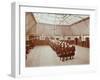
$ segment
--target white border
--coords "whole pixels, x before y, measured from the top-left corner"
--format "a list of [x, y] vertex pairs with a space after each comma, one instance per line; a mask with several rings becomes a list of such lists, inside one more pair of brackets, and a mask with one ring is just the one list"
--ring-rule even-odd
[[[65, 74], [81, 72], [84, 73], [88, 72], [92, 72], [96, 71], [96, 55], [95, 57], [96, 53], [95, 50], [94, 50], [96, 46], [95, 47], [95, 43], [94, 39], [96, 34], [95, 31], [96, 33], [95, 21], [96, 13], [96, 9], [94, 8], [89, 8], [91, 9], [86, 8], [74, 7], [74, 8], [70, 6], [69, 8], [69, 6], [65, 8], [61, 7], [54, 7], [32, 6], [32, 4], [27, 4], [23, 3], [25, 4], [16, 3], [16, 5], [14, 2], [15, 8], [15, 53], [14, 57], [15, 59], [13, 63], [15, 62], [14, 66], [12, 67], [15, 67], [15, 73], [11, 73], [16, 77], [21, 76], [38, 76], [42, 75], [40, 76], [47, 75], [61, 75]], [[25, 68], [25, 12], [39, 12], [54, 13], [58, 13], [75, 14], [86, 14], [90, 15], [90, 40], [91, 38], [90, 42], [91, 46], [90, 44], [90, 65], [75, 65], [63, 66], [47, 67], [37, 67], [29, 68]], [[11, 71], [14, 72], [14, 69]]]

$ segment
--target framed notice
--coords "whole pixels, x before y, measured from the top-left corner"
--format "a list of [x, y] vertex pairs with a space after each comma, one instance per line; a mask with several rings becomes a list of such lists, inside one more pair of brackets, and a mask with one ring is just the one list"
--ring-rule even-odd
[[12, 3], [12, 60], [11, 61], [12, 65], [12, 76], [16, 77], [27, 76], [54, 75], [58, 75], [76, 72], [91, 72], [95, 71], [96, 64], [95, 59], [95, 54], [96, 54], [94, 49], [95, 45], [94, 46], [95, 41], [93, 40], [95, 37], [95, 20], [96, 10], [95, 8], [77, 7], [69, 6], [63, 7], [57, 6], [59, 7], [46, 6], [42, 6], [24, 3]]

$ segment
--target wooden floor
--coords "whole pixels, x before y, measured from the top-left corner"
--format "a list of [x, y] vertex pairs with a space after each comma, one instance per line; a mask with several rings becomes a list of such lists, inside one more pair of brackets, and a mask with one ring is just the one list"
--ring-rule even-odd
[[33, 48], [27, 56], [26, 65], [26, 67], [30, 67], [43, 66], [52, 66], [63, 65], [67, 65], [82, 64], [89, 64], [89, 48], [79, 47], [80, 46], [75, 46], [76, 48], [76, 53], [74, 59], [65, 61], [65, 62], [60, 61], [59, 57], [56, 55], [55, 50], [54, 52], [50, 46], [37, 46]]

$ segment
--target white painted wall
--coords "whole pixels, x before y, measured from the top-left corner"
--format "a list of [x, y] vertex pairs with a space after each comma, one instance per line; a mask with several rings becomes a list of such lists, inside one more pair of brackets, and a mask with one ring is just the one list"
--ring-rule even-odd
[[25, 13], [25, 17], [26, 25], [25, 23], [26, 33], [27, 35], [36, 33], [36, 25], [35, 27], [36, 24], [35, 19], [32, 13], [31, 12], [27, 12]]
[[42, 35], [52, 36], [57, 35], [62, 36], [63, 35], [67, 36], [71, 36], [75, 35], [73, 36], [78, 35], [89, 35], [89, 20], [84, 20], [86, 21], [83, 21], [79, 23], [75, 24], [71, 26], [67, 26], [55, 25], [57, 26], [48, 24], [41, 24], [43, 23], [38, 24], [35, 26], [33, 26], [37, 28], [36, 34], [38, 35], [40, 35], [44, 34]]
[[37, 30], [36, 34], [40, 35], [44, 34], [42, 35], [47, 35], [51, 36], [54, 35], [52, 36], [57, 35], [70, 35], [71, 33], [70, 27], [64, 26], [59, 26], [61, 25], [57, 26], [59, 25], [54, 26], [56, 25], [44, 24], [40, 24], [42, 23], [36, 25]]
[[71, 26], [71, 29], [74, 35], [85, 35], [89, 34], [89, 22], [90, 24], [89, 20], [90, 22], [89, 18], [88, 20], [83, 21], [77, 24]]

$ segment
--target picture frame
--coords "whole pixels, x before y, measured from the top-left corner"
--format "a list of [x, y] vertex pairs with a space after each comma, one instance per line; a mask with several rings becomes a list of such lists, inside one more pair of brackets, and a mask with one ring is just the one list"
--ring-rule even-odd
[[[60, 6], [56, 7], [42, 6], [31, 4], [26, 3], [22, 3], [14, 2], [13, 4], [12, 2], [11, 17], [11, 29], [12, 27], [11, 31], [12, 41], [11, 64], [11, 75], [14, 77], [31, 76], [41, 76], [45, 75], [43, 76], [50, 75], [57, 75], [73, 73], [76, 72], [74, 73], [80, 72], [78, 73], [83, 72], [84, 73], [91, 72], [95, 72], [96, 68], [96, 57], [94, 55], [95, 51], [94, 49], [95, 45], [95, 41], [93, 39], [96, 37], [95, 32], [96, 30], [94, 26], [95, 26], [96, 14], [96, 8], [92, 8], [82, 7], [78, 6], [80, 7], [74, 6], [75, 7], [71, 6], [61, 7]], [[91, 38], [90, 43], [90, 64], [86, 65], [76, 65], [62, 66], [42, 67], [38, 67], [26, 68], [25, 65], [25, 12], [40, 12], [51, 13], [55, 13], [72, 14], [86, 14], [90, 15], [90, 40]]]

